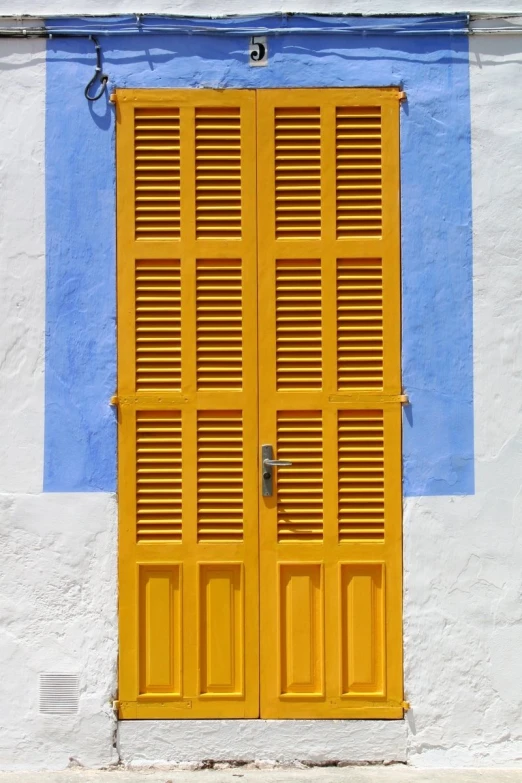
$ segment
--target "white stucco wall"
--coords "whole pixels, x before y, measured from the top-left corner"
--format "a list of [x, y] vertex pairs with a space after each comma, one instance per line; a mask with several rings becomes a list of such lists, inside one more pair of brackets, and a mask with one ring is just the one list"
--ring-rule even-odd
[[[519, 256], [522, 221], [522, 148], [520, 144], [522, 94], [516, 87], [522, 78], [522, 36], [472, 38], [471, 52], [474, 254], [474, 327], [476, 495], [458, 498], [408, 498], [405, 504], [404, 533], [405, 575], [405, 694], [413, 706], [404, 722], [283, 722], [249, 721], [126, 722], [119, 725], [118, 750], [125, 763], [184, 763], [208, 758], [281, 760], [407, 760], [416, 766], [517, 766], [522, 764], [522, 680], [519, 673], [522, 644], [522, 554], [520, 480], [522, 473], [522, 366], [520, 348], [522, 269]], [[79, 495], [42, 494], [45, 299], [44, 150], [45, 55], [43, 42], [2, 40], [0, 44], [0, 85], [5, 99], [0, 119], [0, 310], [4, 319], [0, 333], [0, 401], [2, 429], [0, 440], [0, 699], [0, 769], [54, 769], [67, 766], [71, 757], [90, 767], [116, 762], [115, 722], [109, 705], [116, 686], [116, 504], [113, 497], [99, 492]], [[81, 696], [78, 716], [43, 716], [38, 714], [38, 673], [55, 671], [81, 674]], [[103, 3], [103, 11], [116, 10], [117, 3]], [[31, 5], [31, 11], [42, 10], [44, 1]], [[301, 1], [299, 10], [312, 10]]]
[[[110, 701], [115, 689], [117, 638], [116, 615], [116, 505], [113, 497], [106, 494], [73, 495], [43, 494], [45, 287], [45, 205], [44, 176], [45, 106], [45, 41], [5, 40], [0, 41], [0, 90], [4, 97], [0, 120], [0, 416], [0, 656], [0, 769], [49, 769], [66, 767], [71, 756], [94, 766], [109, 764], [117, 758], [113, 744], [115, 723]], [[80, 673], [80, 706], [78, 716], [40, 716], [38, 701], [39, 673]]]
[[45, 300], [45, 234], [44, 153], [45, 93], [45, 43], [39, 40], [27, 41], [4, 39], [0, 45], [0, 88], [6, 96], [0, 119], [0, 262], [1, 266], [0, 305], [2, 324], [0, 331], [0, 397], [3, 409], [2, 436], [0, 440], [0, 492], [41, 492], [43, 467], [44, 344]]
[[522, 12], [522, 0], [447, 0], [261, 0], [249, 7], [239, 0], [190, 0], [0, 0], [0, 15], [37, 15], [46, 16], [72, 14], [87, 15], [129, 13], [147, 13], [213, 16], [231, 14], [288, 12], [346, 14], [405, 14], [475, 12], [500, 14]]
[[[114, 498], [104, 494], [69, 495], [53, 494], [4, 494], [0, 494], [0, 514], [2, 562], [0, 609], [0, 699], [3, 708], [0, 735], [0, 769], [62, 769], [75, 759], [87, 766], [105, 766], [117, 760], [113, 745], [115, 724], [112, 708], [116, 673], [116, 516]], [[80, 707], [77, 715], [39, 715], [38, 676], [42, 673], [80, 674]]]
[[519, 676], [522, 635], [522, 537], [520, 533], [522, 457], [521, 414], [522, 389], [520, 339], [522, 316], [522, 269], [520, 258], [522, 151], [517, 141], [522, 109], [522, 99], [512, 89], [522, 76], [522, 37], [473, 37], [470, 42], [472, 138], [474, 277], [474, 384], [476, 493], [473, 497], [409, 499], [405, 505], [405, 643], [406, 691], [413, 708], [408, 715], [410, 763], [424, 766], [519, 765], [522, 759], [522, 682]]

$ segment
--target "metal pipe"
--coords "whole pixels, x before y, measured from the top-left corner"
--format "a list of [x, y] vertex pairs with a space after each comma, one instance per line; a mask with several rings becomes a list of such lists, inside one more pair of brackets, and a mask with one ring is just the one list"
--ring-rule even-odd
[[273, 28], [262, 26], [226, 27], [210, 27], [198, 24], [184, 25], [147, 25], [145, 20], [141, 19], [135, 26], [114, 29], [84, 28], [11, 27], [0, 28], [0, 37], [13, 38], [62, 38], [102, 36], [152, 35], [165, 34], [248, 36], [269, 35], [312, 34], [336, 34], [352, 36], [373, 35], [377, 36], [390, 35], [404, 36], [463, 35], [469, 36], [478, 35], [522, 35], [522, 24], [502, 27], [476, 27], [468, 20], [467, 27], [457, 28], [412, 30], [390, 25], [367, 25], [359, 27], [346, 27], [330, 26], [309, 28], [295, 27], [283, 27]]

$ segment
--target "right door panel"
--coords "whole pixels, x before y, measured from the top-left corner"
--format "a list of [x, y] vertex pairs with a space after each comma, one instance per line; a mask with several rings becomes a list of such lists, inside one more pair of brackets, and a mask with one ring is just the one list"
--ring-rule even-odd
[[273, 445], [276, 459], [292, 461], [292, 467], [276, 468], [273, 495], [260, 500], [261, 716], [265, 718], [402, 717], [402, 644], [400, 319], [399, 192], [399, 95], [396, 89], [266, 90], [257, 93], [258, 137], [260, 443]]

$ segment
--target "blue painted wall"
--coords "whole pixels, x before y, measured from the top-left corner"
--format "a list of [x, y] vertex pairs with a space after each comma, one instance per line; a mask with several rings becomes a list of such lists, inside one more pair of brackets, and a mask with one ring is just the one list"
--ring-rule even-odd
[[[68, 21], [70, 28], [103, 28], [112, 33], [100, 38], [111, 87], [225, 88], [379, 86], [402, 85], [409, 96], [401, 111], [403, 382], [412, 404], [404, 410], [403, 442], [405, 495], [454, 495], [474, 492], [473, 439], [471, 185], [470, 108], [467, 37], [460, 35], [440, 35], [430, 31], [463, 28], [463, 18], [370, 20], [381, 27], [378, 33], [350, 34], [370, 21], [351, 18], [271, 17], [248, 24], [299, 28], [302, 32], [269, 37], [270, 61], [266, 68], [248, 66], [248, 33], [243, 31], [246, 20], [223, 20], [203, 23], [235, 30], [231, 35], [167, 34], [159, 29], [173, 20], [146, 21], [157, 31], [122, 37], [115, 31], [134, 25], [134, 19]], [[105, 98], [89, 105], [82, 93], [94, 70], [93, 42], [81, 38], [53, 39], [48, 42], [46, 143], [47, 273], [45, 456], [45, 491], [113, 491], [116, 486], [116, 420], [108, 402], [116, 387], [115, 301], [115, 154], [114, 109]], [[388, 28], [407, 25], [411, 35], [396, 35]], [[48, 20], [49, 28], [63, 28], [64, 21]], [[311, 32], [318, 27], [329, 32]]]

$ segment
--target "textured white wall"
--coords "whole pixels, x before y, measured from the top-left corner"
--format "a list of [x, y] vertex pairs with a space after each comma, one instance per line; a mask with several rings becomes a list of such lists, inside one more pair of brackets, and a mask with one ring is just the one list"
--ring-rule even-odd
[[0, 90], [4, 96], [0, 122], [0, 309], [3, 318], [0, 333], [0, 398], [2, 402], [2, 436], [0, 440], [0, 492], [41, 492], [43, 469], [43, 417], [44, 387], [43, 362], [45, 305], [45, 212], [44, 179], [45, 73], [45, 44], [41, 41], [22, 41], [5, 39], [0, 42]]
[[520, 261], [520, 238], [522, 226], [522, 149], [519, 138], [522, 109], [522, 95], [512, 87], [522, 79], [522, 36], [471, 38], [470, 66], [472, 113], [474, 284], [474, 382], [476, 493], [473, 497], [408, 499], [405, 505], [405, 645], [406, 689], [413, 708], [408, 715], [410, 763], [425, 766], [519, 765], [522, 758], [522, 679], [520, 675], [520, 651], [522, 647], [522, 494], [522, 375], [521, 336], [522, 314], [522, 265]]
[[[113, 746], [115, 725], [112, 703], [116, 678], [117, 627], [116, 618], [116, 509], [114, 499], [106, 494], [91, 493], [82, 495], [70, 494], [0, 494], [0, 526], [2, 570], [0, 577], [0, 702], [2, 709], [0, 728], [0, 769], [15, 770], [59, 769], [67, 767], [71, 758], [87, 766], [106, 766], [117, 760], [116, 750]], [[80, 674], [80, 707], [77, 715], [39, 715], [38, 677], [41, 672]]]
[[[520, 482], [522, 471], [520, 325], [522, 321], [522, 266], [519, 259], [522, 216], [522, 149], [520, 142], [522, 95], [515, 87], [522, 78], [522, 36], [472, 38], [471, 55], [475, 315], [474, 320], [476, 471], [476, 493], [473, 497], [408, 499], [405, 506], [405, 664], [407, 696], [413, 706], [405, 722], [230, 722], [128, 722], [120, 724], [119, 743], [124, 762], [182, 762], [190, 758], [241, 758], [247, 753], [270, 760], [297, 757], [320, 761], [334, 758], [407, 760], [418, 766], [520, 765], [522, 754], [522, 679], [519, 672], [522, 643], [522, 554]], [[44, 241], [44, 48], [41, 42], [0, 41], [0, 87], [5, 98], [0, 118], [0, 309], [4, 320], [0, 332], [0, 410], [3, 430], [0, 440], [0, 674], [0, 767], [15, 769], [61, 768], [73, 757], [90, 767], [108, 764], [117, 759], [110, 701], [115, 684], [116, 640], [116, 510], [113, 496], [95, 493], [79, 495], [41, 494], [43, 445]], [[82, 684], [79, 716], [39, 716], [37, 697], [38, 673], [49, 671], [79, 672]]]
[[215, 16], [233, 14], [288, 12], [346, 14], [405, 14], [475, 12], [485, 13], [522, 12], [522, 0], [259, 0], [249, 6], [240, 0], [159, 0], [0, 0], [0, 15], [28, 14], [46, 16], [73, 14], [86, 15], [128, 13], [155, 13], [203, 16], [208, 15]]
[[[110, 703], [115, 686], [117, 642], [116, 611], [116, 506], [114, 498], [105, 494], [74, 495], [42, 494], [43, 467], [45, 291], [45, 208], [44, 175], [45, 114], [45, 45], [44, 41], [0, 40], [0, 91], [4, 100], [0, 116], [0, 386], [0, 628], [0, 769], [49, 769], [66, 767], [71, 756], [88, 765], [110, 764], [116, 757], [113, 741], [115, 723]], [[46, 716], [38, 714], [38, 677], [41, 672], [80, 673], [81, 695], [78, 716]]]

